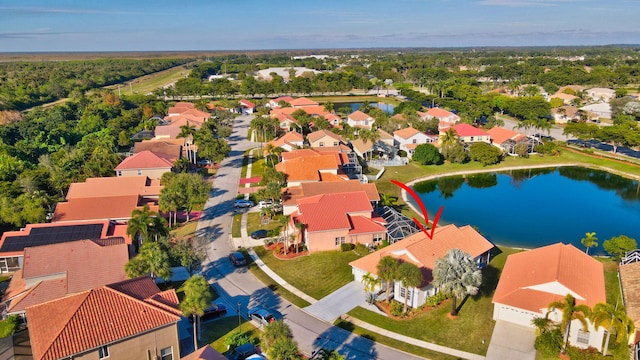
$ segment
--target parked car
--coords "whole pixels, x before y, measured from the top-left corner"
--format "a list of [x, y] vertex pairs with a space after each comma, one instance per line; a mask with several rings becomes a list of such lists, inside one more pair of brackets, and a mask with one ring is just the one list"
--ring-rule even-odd
[[242, 266], [247, 265], [247, 262], [245, 256], [240, 252], [236, 252], [229, 253], [229, 258], [233, 265], [236, 266]]
[[256, 322], [261, 327], [268, 325], [276, 320], [274, 316], [270, 312], [265, 309], [261, 308], [255, 308], [248, 311], [248, 318]]
[[254, 345], [250, 343], [246, 343], [235, 348], [230, 351], [226, 356], [231, 360], [244, 360], [258, 353], [258, 349]]
[[[206, 320], [223, 316], [227, 313], [227, 309], [225, 305], [220, 303], [213, 303], [208, 307], [204, 310], [204, 314], [200, 317], [201, 321], [205, 321]], [[193, 316], [190, 316], [189, 319], [190, 322], [193, 322]]]
[[257, 230], [251, 233], [251, 235], [250, 235], [252, 239], [259, 239], [266, 238], [268, 234], [268, 231], [264, 229], [259, 229], [261, 230]]
[[263, 201], [259, 201], [258, 205], [259, 209], [261, 209], [265, 207], [269, 207], [273, 205], [273, 201], [271, 200], [261, 200]]
[[256, 204], [252, 201], [248, 200], [236, 200], [234, 204], [235, 207], [240, 208], [247, 208], [252, 207]]

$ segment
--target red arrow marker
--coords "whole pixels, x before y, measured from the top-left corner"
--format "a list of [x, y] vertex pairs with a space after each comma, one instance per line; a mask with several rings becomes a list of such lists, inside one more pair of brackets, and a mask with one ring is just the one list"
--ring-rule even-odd
[[[419, 205], [427, 225], [428, 225], [429, 221], [428, 214], [424, 205], [421, 199], [416, 192], [403, 183], [395, 180], [391, 180], [392, 183], [400, 187], [409, 193]], [[443, 206], [441, 206], [435, 217], [431, 228], [429, 232], [427, 230], [420, 222], [417, 218], [414, 217], [413, 220], [422, 231], [433, 241], [434, 232], [440, 217], [443, 210]]]

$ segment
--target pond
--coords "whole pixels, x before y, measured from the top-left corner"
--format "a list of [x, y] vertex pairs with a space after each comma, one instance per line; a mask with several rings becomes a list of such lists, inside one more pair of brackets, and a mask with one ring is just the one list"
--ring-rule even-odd
[[[369, 105], [373, 107], [376, 107], [384, 111], [389, 115], [393, 114], [394, 110], [394, 105], [386, 103], [376, 102], [370, 102]], [[361, 102], [354, 102], [350, 103], [335, 103], [334, 106], [335, 110], [339, 110], [341, 108], [346, 107], [350, 107], [352, 112], [357, 110], [365, 103]]]
[[472, 175], [445, 177], [418, 183], [413, 186], [427, 208], [431, 220], [440, 206], [444, 206], [439, 225], [453, 223], [459, 226], [472, 225], [495, 244], [522, 248], [534, 248], [558, 242], [570, 243], [584, 250], [581, 240], [587, 232], [596, 232], [599, 247], [590, 249], [590, 254], [605, 254], [601, 244], [609, 238], [620, 235], [626, 235], [640, 241], [640, 182], [602, 171], [578, 167], [558, 167], [542, 169], [519, 170], [499, 173], [484, 173]]

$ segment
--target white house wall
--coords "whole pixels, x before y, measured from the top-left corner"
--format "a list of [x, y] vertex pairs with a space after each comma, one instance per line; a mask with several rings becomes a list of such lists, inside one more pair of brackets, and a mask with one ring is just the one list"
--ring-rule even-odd
[[501, 320], [524, 326], [530, 327], [534, 327], [532, 323], [533, 318], [538, 317], [542, 317], [542, 314], [498, 303], [494, 303], [493, 319], [497, 321], [497, 320]]

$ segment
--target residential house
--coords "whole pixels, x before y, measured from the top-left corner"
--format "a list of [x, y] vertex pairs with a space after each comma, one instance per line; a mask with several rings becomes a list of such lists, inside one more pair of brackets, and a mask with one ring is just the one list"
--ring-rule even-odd
[[594, 117], [590, 117], [589, 120], [596, 120], [599, 118], [608, 119], [612, 119], [612, 109], [609, 103], [597, 103], [581, 107], [580, 110], [587, 112], [587, 114], [593, 114]]
[[242, 110], [242, 113], [247, 114], [252, 114], [255, 112], [256, 106], [255, 104], [248, 100], [244, 99], [238, 101]]
[[367, 129], [371, 129], [375, 119], [367, 114], [357, 109], [356, 111], [348, 115], [347, 120], [347, 124], [352, 127]]
[[616, 96], [615, 90], [608, 88], [601, 88], [595, 87], [597, 88], [592, 88], [585, 90], [587, 94], [591, 99], [592, 101], [597, 102], [608, 102]]
[[[427, 298], [436, 294], [437, 290], [432, 284], [433, 279], [432, 272], [435, 267], [436, 260], [444, 257], [450, 249], [460, 249], [474, 258], [479, 268], [489, 263], [491, 251], [495, 246], [469, 225], [461, 227], [452, 224], [435, 228], [433, 239], [428, 238], [426, 234], [421, 231], [350, 263], [355, 281], [362, 281], [362, 277], [368, 273], [378, 277], [378, 263], [383, 257], [390, 256], [402, 262], [408, 262], [417, 266], [422, 271], [422, 282], [417, 288], [404, 288], [400, 282], [393, 282], [393, 298], [398, 301], [404, 303], [406, 297], [409, 306], [416, 308], [424, 304]], [[382, 290], [387, 284], [378, 285], [378, 290]]]
[[521, 143], [526, 144], [527, 148], [527, 152], [532, 152], [534, 143], [525, 135], [515, 131], [500, 127], [496, 126], [486, 131], [489, 136], [493, 145], [501, 149], [504, 153], [512, 155], [516, 154], [516, 146]]
[[179, 159], [183, 155], [182, 148], [184, 144], [184, 138], [175, 139], [163, 138], [165, 139], [154, 138], [156, 139], [147, 140], [134, 143], [131, 153], [136, 154], [145, 151], [150, 151], [156, 154], [167, 157], [173, 159]]
[[580, 121], [580, 112], [578, 108], [574, 106], [568, 105], [552, 109], [551, 110], [551, 115], [553, 116], [555, 123], [560, 124], [565, 124], [572, 121]]
[[379, 194], [375, 183], [362, 183], [357, 180], [345, 180], [347, 181], [325, 182], [304, 182], [297, 186], [290, 186], [286, 188], [283, 194], [283, 214], [288, 215], [297, 210], [297, 201], [302, 198], [315, 196], [323, 194], [338, 193], [345, 193], [363, 191], [366, 193], [372, 206], [375, 208], [380, 200]]
[[87, 239], [98, 240], [106, 242], [113, 240], [124, 239], [127, 244], [133, 243], [130, 236], [126, 234], [127, 224], [106, 220], [96, 220], [92, 221], [74, 221], [34, 224], [28, 224], [22, 229], [18, 231], [5, 231], [0, 239], [0, 273], [16, 272], [24, 266], [24, 252], [25, 248], [69, 242]]
[[634, 360], [637, 360], [640, 353], [640, 250], [635, 250], [628, 253], [623, 257], [618, 270], [623, 303], [627, 314], [634, 323], [636, 328], [635, 333], [631, 335], [630, 343], [633, 347]]
[[429, 120], [435, 118], [437, 118], [439, 122], [439, 130], [450, 127], [454, 125], [462, 119], [458, 115], [454, 113], [438, 107], [434, 107], [425, 112], [419, 112], [418, 115], [424, 120]]
[[[349, 178], [340, 170], [342, 164], [335, 154], [320, 154], [308, 149], [298, 150], [282, 154], [283, 158], [282, 162], [276, 164], [275, 169], [285, 174], [289, 186], [297, 186], [305, 182], [332, 181], [342, 181]], [[288, 155], [295, 155], [290, 157]]]
[[565, 105], [570, 105], [579, 100], [575, 100], [580, 98], [577, 97], [577, 96], [558, 91], [558, 92], [550, 96], [550, 98], [557, 98], [562, 100]]
[[385, 131], [381, 129], [377, 129], [378, 135], [379, 137], [379, 141], [385, 144], [390, 146], [394, 146], [395, 141], [393, 136]]
[[125, 360], [156, 359], [171, 360], [180, 358], [180, 346], [177, 325], [181, 318], [181, 312], [178, 308], [178, 298], [174, 289], [161, 291], [149, 276], [110, 284], [44, 303], [28, 307], [26, 313], [29, 320], [29, 335], [34, 358], [43, 360], [66, 359], [104, 359], [108, 358]]
[[141, 176], [129, 177], [88, 178], [82, 183], [71, 183], [65, 202], [59, 202], [56, 206], [53, 217], [53, 222], [77, 220], [99, 220], [104, 219], [126, 221], [131, 217], [131, 212], [136, 209], [142, 209], [144, 205], [148, 205], [151, 211], [158, 211], [158, 202], [161, 189], [160, 181]]
[[346, 144], [347, 142], [343, 137], [330, 131], [326, 130], [318, 130], [307, 135], [307, 139], [309, 143], [311, 148], [326, 147], [337, 147], [341, 144]]
[[147, 150], [132, 155], [126, 158], [115, 168], [116, 176], [120, 177], [135, 176], [143, 176], [152, 179], [160, 179], [164, 173], [171, 171], [177, 158], [172, 158], [161, 153], [157, 154]]
[[106, 240], [81, 240], [24, 248], [24, 266], [14, 274], [2, 298], [5, 314], [23, 316], [27, 307], [39, 304], [115, 282], [126, 280], [125, 265], [129, 259], [129, 249], [123, 238], [114, 238]]
[[289, 104], [294, 108], [299, 108], [311, 106], [317, 106], [320, 104], [319, 103], [304, 97], [300, 97], [302, 98], [296, 98], [289, 101]]
[[202, 347], [194, 352], [181, 358], [180, 360], [228, 360], [228, 358], [221, 354], [209, 345], [205, 345], [207, 346]]
[[281, 103], [289, 104], [290, 106], [290, 102], [294, 99], [290, 96], [285, 96], [283, 97], [277, 97], [279, 98], [269, 100], [265, 105], [266, 106], [272, 109], [279, 108], [281, 107]]
[[346, 243], [355, 244], [370, 244], [379, 243], [386, 238], [385, 221], [374, 213], [369, 197], [365, 191], [323, 194], [297, 199], [297, 210], [291, 214], [292, 223], [304, 223], [302, 240], [310, 252], [314, 252], [330, 250], [339, 250], [342, 244]]
[[411, 158], [417, 146], [421, 144], [433, 143], [437, 143], [438, 137], [436, 136], [430, 136], [412, 127], [408, 127], [394, 132], [394, 146], [406, 152], [408, 157]]
[[358, 139], [352, 140], [350, 142], [354, 152], [359, 156], [365, 159], [370, 158], [374, 152], [374, 142], [370, 141], [365, 142], [359, 138]]
[[286, 151], [292, 151], [296, 149], [302, 148], [304, 144], [304, 138], [302, 134], [295, 132], [289, 131], [284, 134], [278, 138], [271, 141], [265, 144], [265, 149], [270, 145], [276, 148], [281, 148]]
[[168, 116], [176, 116], [181, 114], [191, 109], [195, 109], [195, 104], [187, 102], [178, 102], [168, 109]]
[[[467, 144], [471, 144], [476, 142], [480, 142], [491, 143], [490, 135], [485, 131], [468, 124], [464, 123], [460, 123], [452, 127], [462, 143]], [[442, 129], [440, 132], [440, 138], [445, 133], [448, 129]]]
[[274, 114], [272, 111], [271, 117], [278, 120], [279, 128], [288, 132], [289, 132], [293, 129], [299, 129], [300, 127], [297, 120], [290, 114], [284, 113], [280, 113]]
[[[563, 301], [567, 294], [571, 294], [576, 300], [576, 304], [586, 305], [592, 309], [597, 303], [606, 302], [603, 264], [570, 244], [557, 243], [543, 247], [514, 254], [508, 256], [493, 297], [494, 310], [493, 319], [533, 328], [532, 320], [537, 317], [542, 318], [547, 316], [552, 320], [559, 323], [563, 315], [560, 309], [549, 309], [549, 304], [555, 301]], [[596, 328], [589, 322], [586, 331], [578, 320], [573, 320], [570, 329], [569, 340], [572, 345], [583, 348], [593, 347], [601, 351], [603, 342], [604, 328]]]

